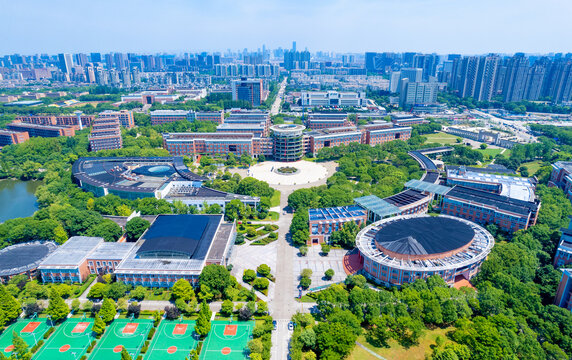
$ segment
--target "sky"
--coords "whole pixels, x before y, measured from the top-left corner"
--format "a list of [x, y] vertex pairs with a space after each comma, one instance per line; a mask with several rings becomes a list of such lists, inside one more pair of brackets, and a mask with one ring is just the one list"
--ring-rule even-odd
[[99, 52], [174, 53], [208, 51], [218, 51], [266, 48], [291, 48], [294, 39], [299, 50], [364, 53], [370, 51], [480, 54], [492, 52], [510, 54], [516, 52], [537, 53], [572, 52], [572, 1], [566, 0], [216, 0], [0, 0], [0, 54], [19, 54]]

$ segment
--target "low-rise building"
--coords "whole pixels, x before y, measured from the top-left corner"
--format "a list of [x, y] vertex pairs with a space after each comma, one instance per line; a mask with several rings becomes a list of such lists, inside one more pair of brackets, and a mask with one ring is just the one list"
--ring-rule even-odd
[[27, 132], [30, 137], [61, 137], [59, 136], [71, 137], [75, 135], [75, 131], [73, 127], [61, 126], [41, 125], [19, 122], [15, 121], [7, 125], [7, 129], [12, 131], [21, 132]]
[[341, 127], [345, 127], [350, 125], [347, 113], [338, 114], [334, 113], [333, 114], [325, 113], [314, 113], [309, 115], [306, 121], [306, 127], [312, 130], [326, 129], [330, 128]]
[[339, 92], [337, 91], [317, 92], [302, 91], [301, 96], [301, 105], [305, 107], [360, 107], [365, 105], [367, 100], [364, 92]]
[[194, 112], [193, 115], [195, 120], [198, 121], [208, 121], [220, 124], [224, 123], [224, 111], [222, 110], [218, 112], [216, 111], [208, 112], [204, 111], [200, 112]]
[[120, 125], [128, 129], [135, 127], [133, 112], [129, 110], [122, 110], [116, 111], [110, 110], [106, 110], [99, 113], [99, 118], [111, 118], [115, 117], [119, 119]]
[[157, 125], [166, 123], [192, 119], [192, 112], [185, 110], [155, 110], [150, 112], [150, 116], [152, 125]]
[[568, 228], [564, 228], [560, 229], [562, 233], [559, 244], [557, 248], [556, 253], [554, 259], [554, 266], [557, 267], [566, 266], [564, 265], [572, 264], [572, 216]]
[[117, 266], [127, 255], [136, 244], [132, 242], [103, 242], [95, 250], [89, 253], [86, 259], [89, 271], [92, 274], [96, 274], [101, 275], [110, 273], [114, 273]]
[[558, 187], [563, 190], [568, 199], [572, 201], [572, 161], [558, 161], [552, 165], [552, 171], [548, 186], [554, 186]]
[[29, 136], [28, 132], [20, 132], [0, 129], [0, 147], [1, 147], [14, 144], [20, 144], [25, 142], [25, 141], [29, 140]]
[[562, 275], [557, 291], [555, 298], [554, 304], [558, 306], [572, 311], [572, 269], [568, 268], [564, 269], [559, 269], [562, 271]]
[[359, 227], [366, 223], [367, 217], [367, 212], [359, 206], [353, 205], [351, 206], [346, 206], [330, 208], [323, 208], [309, 209], [309, 229], [310, 237], [308, 241], [308, 245], [323, 243], [327, 243], [331, 234], [335, 231], [341, 230], [344, 224], [348, 222], [354, 221], [358, 227]]

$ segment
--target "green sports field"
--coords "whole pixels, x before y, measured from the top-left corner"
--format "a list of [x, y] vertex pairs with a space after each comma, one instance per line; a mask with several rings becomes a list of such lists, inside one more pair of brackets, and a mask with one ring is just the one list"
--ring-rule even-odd
[[20, 335], [29, 346], [34, 346], [36, 342], [42, 340], [45, 333], [49, 329], [48, 321], [44, 318], [37, 319], [33, 319], [19, 320], [6, 328], [0, 335], [0, 352], [7, 356], [10, 356], [12, 349], [12, 339], [14, 331]]
[[102, 338], [96, 346], [89, 358], [91, 360], [119, 360], [122, 348], [125, 347], [133, 359], [137, 358], [144, 343], [147, 339], [148, 334], [153, 325], [153, 320], [142, 320], [116, 319], [107, 328]]
[[84, 355], [90, 343], [93, 339], [91, 336], [91, 330], [94, 319], [89, 319], [70, 318], [61, 324], [54, 333], [40, 349], [33, 360], [72, 359], [78, 359]]
[[144, 359], [147, 360], [184, 360], [189, 355], [190, 351], [196, 347], [197, 342], [193, 335], [194, 333], [195, 321], [185, 320], [181, 321], [177, 320], [163, 320], [160, 324]]
[[214, 321], [211, 324], [211, 330], [203, 344], [200, 356], [201, 360], [221, 359], [230, 360], [241, 360], [249, 358], [247, 348], [248, 342], [251, 338], [254, 322], [240, 322]]

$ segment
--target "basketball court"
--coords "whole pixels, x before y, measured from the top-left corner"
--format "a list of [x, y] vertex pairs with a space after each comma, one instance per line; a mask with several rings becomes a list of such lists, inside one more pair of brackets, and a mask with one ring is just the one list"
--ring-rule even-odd
[[211, 330], [203, 344], [200, 356], [201, 360], [219, 359], [238, 360], [248, 359], [247, 343], [251, 340], [254, 322], [240, 322], [218, 321], [212, 321], [211, 326]]
[[195, 321], [187, 320], [163, 320], [160, 324], [144, 359], [145, 360], [185, 360], [191, 350], [196, 348], [197, 341], [194, 336]]
[[30, 347], [35, 345], [37, 341], [42, 340], [44, 333], [48, 330], [49, 326], [47, 319], [43, 318], [20, 320], [7, 327], [0, 335], [0, 350], [5, 356], [9, 357], [11, 354], [13, 349], [12, 342], [12, 337], [13, 331], [19, 334]]
[[91, 330], [94, 320], [89, 318], [70, 318], [61, 324], [52, 336], [48, 339], [46, 343], [37, 353], [33, 360], [48, 360], [71, 356], [75, 359], [79, 358], [84, 355], [91, 342], [94, 338], [91, 337]]
[[90, 360], [109, 360], [120, 359], [120, 355], [123, 348], [128, 351], [133, 359], [136, 359], [144, 343], [147, 339], [148, 334], [153, 325], [153, 320], [129, 319], [116, 319], [108, 326], [103, 336], [96, 346], [91, 355]]

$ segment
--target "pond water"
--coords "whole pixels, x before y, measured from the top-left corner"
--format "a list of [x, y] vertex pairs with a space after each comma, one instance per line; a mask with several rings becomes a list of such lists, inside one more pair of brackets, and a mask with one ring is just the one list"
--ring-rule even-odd
[[42, 183], [41, 181], [0, 180], [0, 223], [10, 219], [21, 217], [27, 217], [32, 215], [38, 208], [36, 201], [35, 192]]

